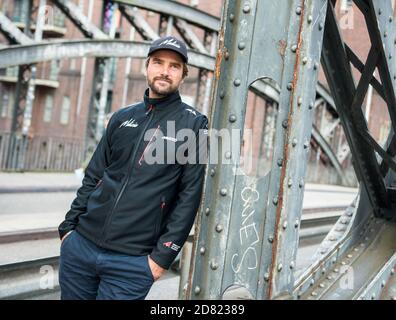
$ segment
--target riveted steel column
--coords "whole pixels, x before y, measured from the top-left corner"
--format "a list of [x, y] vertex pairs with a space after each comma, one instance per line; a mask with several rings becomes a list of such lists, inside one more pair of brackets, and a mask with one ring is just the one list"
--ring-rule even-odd
[[263, 242], [262, 247], [260, 280], [264, 280], [263, 290], [258, 292], [258, 298], [272, 298], [291, 297], [294, 283], [294, 271], [295, 261], [298, 244], [298, 233], [301, 217], [305, 174], [308, 158], [312, 125], [316, 85], [319, 66], [327, 4], [326, 0], [319, 1], [294, 1], [289, 9], [290, 15], [290, 22], [288, 29], [287, 44], [285, 48], [284, 63], [279, 104], [279, 116], [277, 126], [276, 145], [273, 163], [279, 166], [272, 166], [269, 193], [270, 204], [267, 209]]
[[[188, 292], [191, 299], [220, 299], [225, 290], [233, 284], [244, 286], [254, 298], [262, 299], [278, 297], [283, 294], [291, 295], [294, 281], [293, 271], [298, 239], [298, 233], [303, 197], [304, 178], [308, 154], [317, 76], [327, 4], [327, 0], [313, 1], [298, 0], [285, 2], [261, 1], [227, 1], [224, 10], [215, 75], [214, 106], [211, 122], [214, 129], [243, 129], [248, 86], [260, 78], [270, 78], [280, 86], [279, 111], [276, 126], [275, 148], [270, 173], [262, 178], [250, 177], [240, 173], [236, 176], [239, 154], [228, 154], [233, 160], [231, 165], [209, 165], [205, 191], [205, 197], [200, 216], [199, 236], [196, 240], [194, 270]], [[219, 156], [225, 151], [219, 147]]]

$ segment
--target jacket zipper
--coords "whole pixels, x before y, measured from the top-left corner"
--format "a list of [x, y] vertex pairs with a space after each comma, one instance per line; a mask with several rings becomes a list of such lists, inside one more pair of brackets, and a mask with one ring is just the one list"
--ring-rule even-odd
[[146, 152], [146, 151], [152, 143], [154, 139], [156, 136], [158, 129], [159, 131], [160, 125], [158, 125], [158, 126], [150, 139], [145, 148], [143, 151], [143, 152], [138, 162], [139, 166], [143, 165], [142, 164], [143, 158], [144, 160], [144, 156]]
[[150, 108], [146, 113], [146, 115], [150, 114], [146, 124], [138, 140], [132, 155], [132, 160], [129, 164], [127, 172], [127, 177], [118, 194], [116, 198], [116, 200], [111, 210], [110, 214], [106, 217], [100, 241], [101, 244], [103, 244], [105, 240], [104, 235], [116, 207], [129, 181], [131, 175], [131, 171], [134, 165], [135, 160], [140, 143], [144, 136], [146, 130], [149, 125], [150, 124], [154, 114], [153, 107], [154, 106], [150, 106]]

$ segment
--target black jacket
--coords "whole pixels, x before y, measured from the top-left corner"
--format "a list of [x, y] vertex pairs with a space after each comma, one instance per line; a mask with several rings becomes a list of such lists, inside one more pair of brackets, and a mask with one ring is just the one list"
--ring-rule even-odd
[[[205, 166], [202, 162], [203, 148], [207, 151], [201, 133], [207, 134], [207, 118], [196, 110], [182, 102], [178, 92], [162, 99], [149, 99], [147, 90], [142, 103], [124, 108], [116, 112], [110, 120], [106, 131], [98, 145], [86, 169], [84, 179], [70, 210], [58, 228], [61, 239], [68, 231], [75, 229], [84, 236], [95, 243], [100, 247], [131, 255], [150, 255], [155, 262], [164, 268], [168, 269], [186, 240], [191, 229], [200, 203]], [[150, 164], [146, 162], [147, 150], [153, 150], [153, 143], [162, 139], [164, 143], [166, 159], [174, 158], [173, 163], [160, 163]], [[176, 135], [180, 129], [192, 129], [197, 142], [201, 142], [201, 153], [188, 151], [184, 152], [188, 140], [194, 141], [188, 137], [181, 138]], [[174, 154], [181, 151], [191, 159], [195, 157], [196, 163], [181, 161]], [[175, 131], [169, 127], [168, 121], [174, 121]], [[152, 155], [158, 155], [156, 150]]]

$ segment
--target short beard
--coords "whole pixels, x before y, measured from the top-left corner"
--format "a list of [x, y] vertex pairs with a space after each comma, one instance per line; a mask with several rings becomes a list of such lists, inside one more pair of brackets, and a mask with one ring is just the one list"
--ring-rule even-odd
[[155, 81], [160, 80], [166, 81], [170, 81], [171, 80], [159, 77], [156, 77], [151, 80], [152, 81], [148, 80], [148, 85], [151, 91], [157, 95], [160, 96], [164, 97], [169, 95], [177, 91], [178, 89], [178, 88], [173, 86], [171, 81], [170, 83], [170, 86], [166, 89], [159, 88], [159, 87], [155, 85]]

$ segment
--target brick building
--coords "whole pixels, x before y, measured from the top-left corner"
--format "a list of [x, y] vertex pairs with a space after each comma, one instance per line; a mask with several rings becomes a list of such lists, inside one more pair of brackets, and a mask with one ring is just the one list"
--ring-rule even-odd
[[[94, 91], [98, 89], [93, 87], [95, 72], [95, 58], [77, 58], [71, 59], [38, 63], [35, 84], [35, 96], [29, 135], [32, 147], [29, 156], [30, 169], [59, 170], [72, 170], [80, 166], [84, 159], [83, 153], [89, 114], [89, 107], [93, 102]], [[122, 107], [141, 100], [146, 84], [144, 72], [145, 61], [141, 59], [121, 58], [112, 58], [112, 67], [107, 98], [106, 114]], [[262, 146], [265, 139], [270, 140], [276, 117], [268, 118], [271, 112], [275, 112], [276, 107], [272, 101], [251, 93], [248, 98], [245, 127], [253, 130], [253, 149], [257, 159], [265, 152], [270, 160], [270, 151], [268, 147], [264, 150]], [[337, 1], [336, 11], [339, 21], [341, 30], [346, 41], [364, 62], [370, 45], [363, 17], [350, 0]], [[17, 66], [0, 70], [0, 163], [7, 136], [11, 130], [17, 74]], [[58, 40], [82, 39], [85, 35], [49, 0], [47, 4], [50, 15], [43, 32], [43, 38], [58, 38]], [[390, 120], [384, 103], [375, 91], [366, 100], [365, 107], [369, 116], [369, 127], [374, 137], [383, 142], [390, 127]], [[104, 30], [108, 27], [102, 17], [106, 15], [104, 1], [82, 0], [73, 1], [96, 26], [101, 26]], [[0, 0], [0, 10], [23, 30], [24, 26], [24, 17], [27, 1], [23, 0], [8, 1]], [[198, 69], [191, 67], [189, 76], [180, 90], [183, 98], [189, 104], [196, 105], [198, 90]], [[126, 40], [143, 41], [142, 37], [138, 34], [127, 20], [118, 11], [114, 13], [116, 21], [116, 38]], [[184, 0], [180, 1], [220, 18], [224, 0]], [[159, 15], [153, 12], [138, 10], [153, 29], [158, 29]], [[315, 122], [319, 124], [331, 115], [317, 113]], [[8, 44], [7, 38], [0, 34], [0, 45]], [[31, 32], [33, 33], [37, 9], [32, 16]], [[326, 87], [324, 75], [320, 73], [319, 79]], [[196, 35], [202, 38], [202, 30], [196, 29]], [[36, 9], [40, 0], [33, 0]], [[354, 69], [357, 80], [360, 74]], [[273, 124], [263, 126], [267, 122]], [[174, 28], [173, 33], [178, 36]]]

